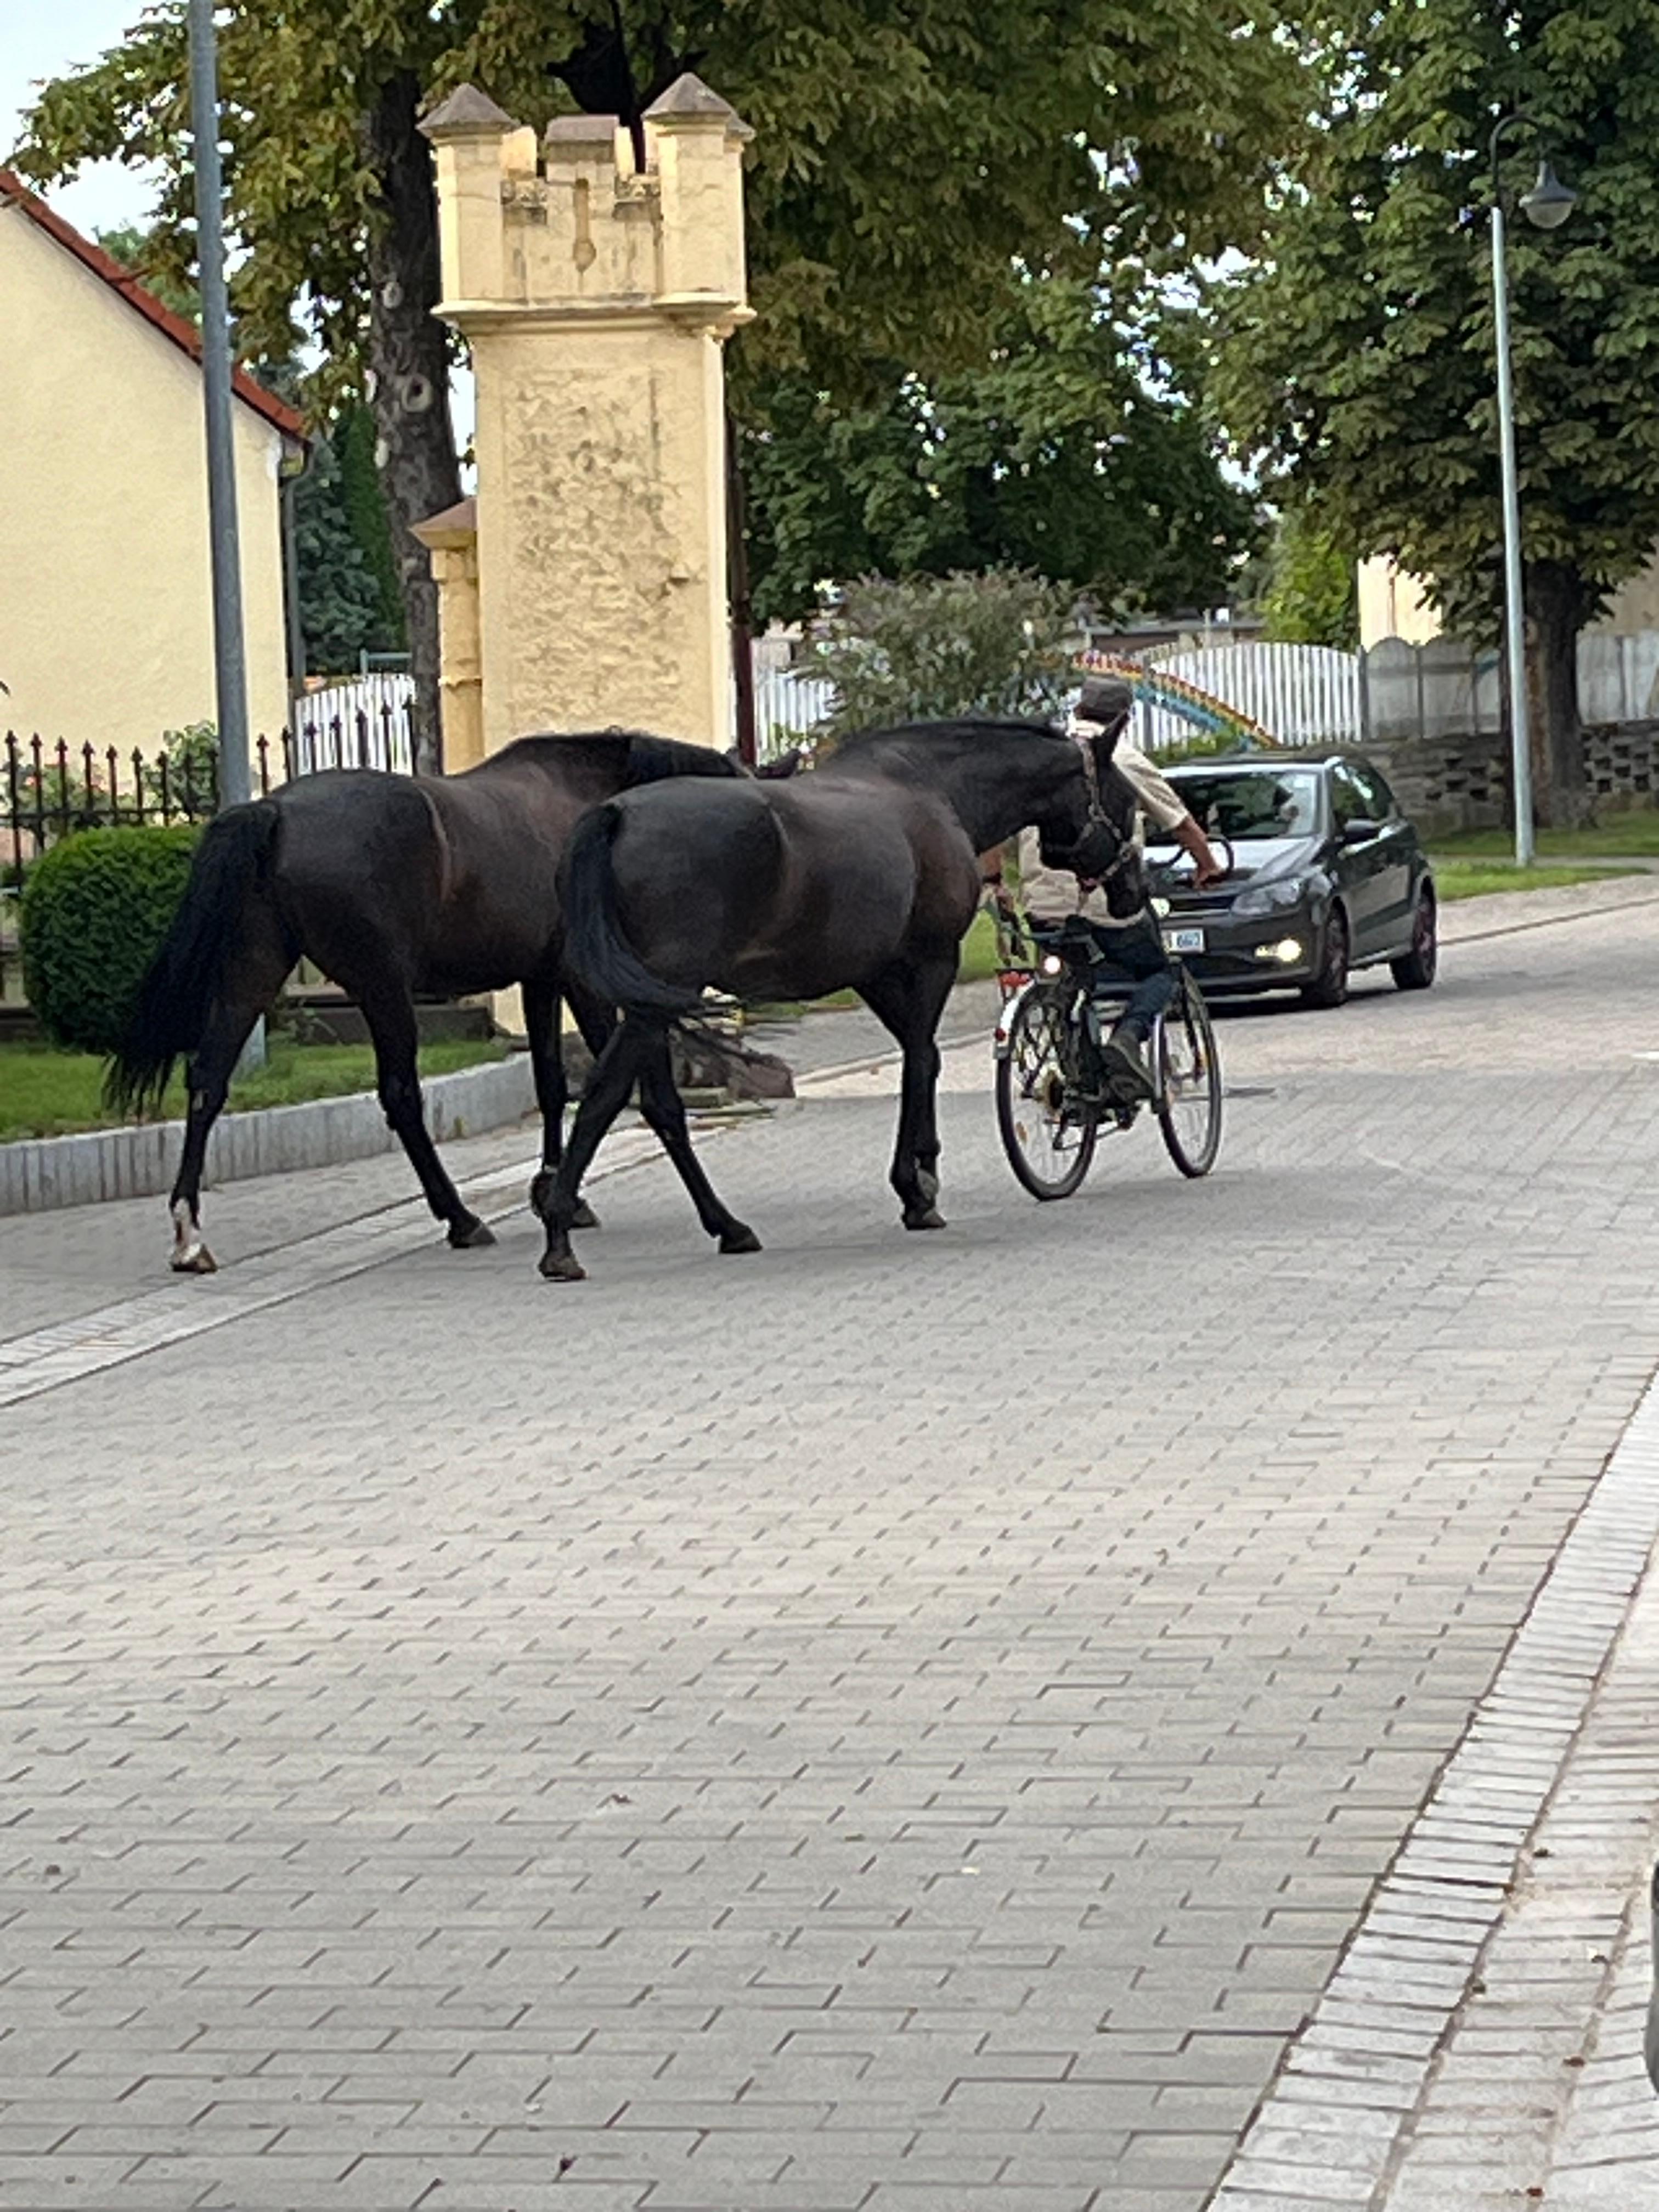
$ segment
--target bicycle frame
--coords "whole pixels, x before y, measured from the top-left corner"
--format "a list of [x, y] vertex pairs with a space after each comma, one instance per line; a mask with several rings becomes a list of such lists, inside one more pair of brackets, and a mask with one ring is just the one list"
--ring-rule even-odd
[[1012, 1021], [1018, 1006], [1037, 985], [1050, 986], [1072, 969], [1083, 995], [1092, 998], [1086, 979], [1091, 962], [1087, 953], [1071, 958], [1062, 949], [1039, 947], [1027, 916], [1006, 915], [1000, 908], [994, 908], [998, 963], [998, 980], [1002, 994], [1002, 1005], [994, 1036], [994, 1057], [1006, 1058]]
[[[1103, 998], [1120, 996], [1116, 975], [1105, 991], [1097, 991], [1093, 969], [1113, 964], [1090, 939], [1039, 945], [1026, 917], [996, 911], [995, 927], [1002, 1002], [994, 1036], [999, 1124], [1017, 1177], [1039, 1199], [1070, 1196], [1086, 1176], [1099, 1129], [1129, 1129], [1147, 1104], [1159, 1123], [1165, 1148], [1182, 1175], [1192, 1178], [1207, 1176], [1218, 1153], [1221, 1121], [1220, 1066], [1203, 995], [1178, 956], [1169, 956], [1176, 988], [1170, 1007], [1153, 1018], [1148, 1054], [1154, 1085], [1150, 1101], [1113, 1096], [1109, 1080], [1097, 1090], [1093, 1057], [1098, 1048], [1098, 1008]], [[1053, 999], [1060, 1030], [1051, 1030], [1054, 1072], [1062, 1086], [1047, 1108], [1060, 1132], [1069, 1124], [1079, 1131], [1083, 1148], [1071, 1172], [1051, 1188], [1014, 1153], [1021, 1124], [1010, 1108], [1011, 1084], [1020, 1079], [1013, 1066], [1015, 1039], [1042, 1018], [1024, 1018], [1028, 1003], [1039, 993]], [[1171, 1023], [1194, 1042], [1193, 1072], [1206, 1087], [1204, 1128], [1195, 1146], [1189, 1128], [1176, 1119], [1191, 1104], [1185, 1072], [1177, 1075], [1169, 1041]], [[1127, 1000], [1131, 988], [1125, 980], [1120, 994]]]

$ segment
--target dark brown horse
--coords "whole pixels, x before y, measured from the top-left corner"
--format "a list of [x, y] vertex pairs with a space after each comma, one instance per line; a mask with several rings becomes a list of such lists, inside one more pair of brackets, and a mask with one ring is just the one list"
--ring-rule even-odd
[[[522, 738], [465, 774], [436, 780], [346, 769], [301, 778], [265, 799], [226, 810], [209, 825], [196, 854], [183, 902], [143, 986], [131, 1029], [108, 1074], [110, 1097], [130, 1109], [157, 1104], [179, 1058], [190, 1059], [188, 1118], [180, 1168], [171, 1195], [175, 1271], [210, 1273], [215, 1264], [200, 1235], [200, 1188], [207, 1139], [246, 1040], [302, 955], [343, 988], [361, 1006], [374, 1047], [379, 1098], [453, 1247], [491, 1243], [491, 1231], [464, 1206], [427, 1130], [416, 1068], [416, 994], [468, 994], [520, 985], [543, 1131], [542, 1166], [531, 1195], [537, 1204], [560, 1160], [566, 1087], [559, 1039], [562, 995], [597, 1054], [615, 1024], [610, 1006], [564, 978], [557, 864], [572, 827], [591, 805], [634, 786], [679, 777], [729, 780], [741, 773], [720, 752], [635, 732], [611, 732]], [[707, 1188], [672, 1084], [642, 1087], [640, 1103], [700, 1206]]]
[[[976, 856], [1030, 823], [1042, 831], [1045, 857], [1091, 878], [1104, 876], [1122, 856], [1134, 799], [1117, 770], [1047, 724], [986, 720], [915, 725], [848, 739], [816, 773], [784, 781], [668, 785], [623, 793], [589, 811], [571, 836], [561, 875], [569, 973], [624, 1016], [590, 1079], [563, 1161], [542, 1197], [547, 1244], [540, 1268], [551, 1279], [580, 1279], [568, 1232], [577, 1224], [580, 1180], [600, 1139], [635, 1085], [672, 1088], [667, 1030], [711, 984], [740, 996], [806, 1000], [848, 986], [857, 990], [902, 1047], [902, 1105], [890, 1177], [908, 1230], [939, 1229], [936, 1028], [957, 972], [958, 948], [980, 896]], [[708, 1188], [706, 1203], [692, 1188], [702, 1224], [725, 1253], [757, 1250], [757, 1239]]]

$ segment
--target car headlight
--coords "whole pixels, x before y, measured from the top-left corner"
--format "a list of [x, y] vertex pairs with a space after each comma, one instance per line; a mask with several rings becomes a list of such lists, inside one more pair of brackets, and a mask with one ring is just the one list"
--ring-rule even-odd
[[1265, 916], [1295, 907], [1302, 902], [1309, 888], [1306, 878], [1297, 877], [1243, 890], [1233, 901], [1232, 911], [1237, 916], [1245, 919]]

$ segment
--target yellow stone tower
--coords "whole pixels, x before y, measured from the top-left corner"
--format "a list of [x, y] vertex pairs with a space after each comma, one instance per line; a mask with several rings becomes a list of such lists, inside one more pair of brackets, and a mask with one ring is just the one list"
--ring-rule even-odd
[[[477, 562], [449, 530], [441, 545], [447, 661], [452, 636], [475, 651], [485, 751], [529, 732], [628, 725], [723, 747], [731, 744], [723, 341], [747, 319], [742, 168], [748, 126], [695, 76], [684, 75], [645, 114], [646, 168], [635, 173], [630, 137], [611, 117], [559, 118], [538, 138], [471, 86], [455, 92], [422, 125], [435, 150], [444, 297], [437, 310], [467, 337], [477, 380]], [[464, 712], [449, 766], [477, 746], [476, 720]], [[464, 672], [446, 668], [447, 703]]]

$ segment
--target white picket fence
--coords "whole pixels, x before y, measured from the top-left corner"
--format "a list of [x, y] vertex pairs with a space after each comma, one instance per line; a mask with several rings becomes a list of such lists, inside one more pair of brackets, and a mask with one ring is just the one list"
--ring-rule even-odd
[[[1280, 744], [1295, 747], [1357, 743], [1364, 734], [1359, 655], [1326, 647], [1242, 640], [1233, 642], [1184, 649], [1159, 648], [1139, 657], [1149, 669], [1188, 683], [1249, 717]], [[1138, 713], [1139, 741], [1152, 749], [1177, 749], [1194, 741], [1194, 728], [1170, 709], [1143, 703]]]
[[[1251, 719], [1281, 744], [1292, 747], [1356, 744], [1366, 735], [1366, 713], [1376, 737], [1497, 730], [1503, 726], [1498, 655], [1443, 639], [1419, 648], [1390, 639], [1370, 649], [1362, 678], [1361, 656], [1323, 647], [1241, 640], [1198, 647], [1158, 648], [1138, 657], [1151, 671], [1186, 682]], [[291, 774], [342, 765], [410, 770], [413, 679], [402, 672], [373, 672], [324, 685], [295, 701], [289, 726]], [[1623, 635], [1587, 633], [1578, 649], [1581, 707], [1587, 724], [1626, 722], [1659, 713], [1659, 631]], [[762, 760], [775, 759], [805, 739], [832, 709], [834, 693], [830, 682], [757, 652], [754, 676], [757, 750]], [[1178, 750], [1195, 742], [1194, 727], [1170, 708], [1143, 702], [1136, 709], [1136, 738], [1148, 749]]]
[[298, 775], [331, 768], [357, 767], [411, 773], [413, 769], [412, 723], [413, 678], [404, 672], [370, 672], [322, 685], [295, 698], [290, 714], [291, 773]]
[[804, 738], [831, 709], [834, 687], [824, 678], [798, 673], [786, 666], [767, 665], [757, 659], [754, 672], [755, 715], [757, 753], [762, 761], [779, 757]]
[[[1195, 686], [1259, 724], [1279, 744], [1293, 746], [1354, 743], [1363, 735], [1358, 656], [1327, 647], [1261, 642], [1251, 640], [1182, 650], [1161, 649], [1140, 657], [1150, 668]], [[755, 682], [757, 749], [763, 759], [777, 756], [804, 736], [830, 710], [834, 690], [826, 679], [781, 667], [757, 667]], [[1195, 741], [1194, 726], [1172, 709], [1145, 702], [1137, 710], [1137, 737], [1148, 748], [1178, 750]]]

